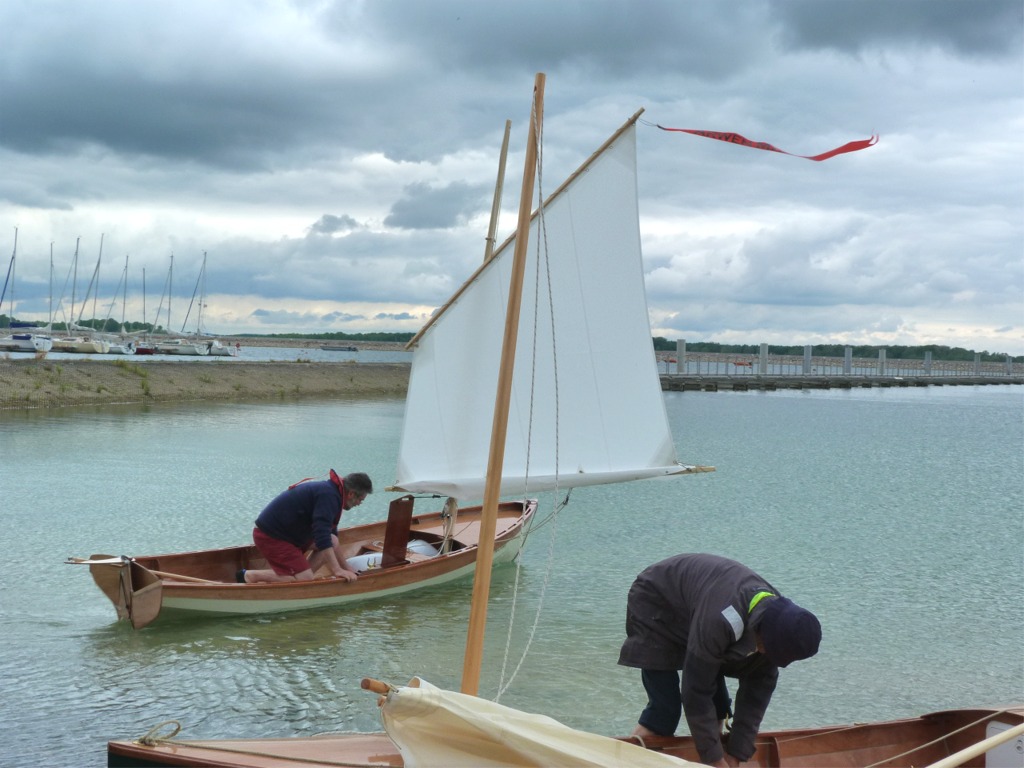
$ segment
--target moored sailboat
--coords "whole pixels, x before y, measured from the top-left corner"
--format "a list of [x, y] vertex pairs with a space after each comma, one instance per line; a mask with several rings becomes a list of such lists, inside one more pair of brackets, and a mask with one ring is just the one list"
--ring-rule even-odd
[[181, 338], [160, 342], [155, 345], [155, 350], [157, 354], [179, 355], [192, 356], [205, 356], [209, 354], [209, 348], [206, 344], [187, 338]]
[[[120, 325], [117, 334], [102, 334], [97, 336], [107, 343], [108, 347], [107, 352], [110, 354], [131, 355], [135, 354], [135, 340], [126, 333], [125, 326], [125, 318], [127, 299], [128, 261], [128, 255], [126, 255], [124, 269], [120, 278], [118, 287], [122, 290], [121, 300], [122, 312]], [[111, 318], [116, 298], [111, 301], [107, 316]], [[115, 297], [118, 292], [115, 288]]]
[[15, 227], [14, 246], [2, 293], [0, 293], [0, 307], [2, 307], [5, 297], [10, 289], [10, 310], [9, 319], [11, 334], [5, 337], [0, 337], [0, 351], [40, 353], [45, 353], [51, 350], [53, 345], [52, 338], [46, 333], [37, 333], [38, 324], [31, 322], [19, 322], [14, 320], [15, 301], [14, 296], [14, 286], [18, 233]]
[[52, 349], [52, 341], [48, 336], [22, 331], [24, 332], [13, 333], [8, 336], [0, 338], [0, 350], [14, 352], [46, 353]]
[[225, 356], [234, 357], [238, 355], [240, 348], [240, 344], [230, 345], [225, 345], [218, 339], [213, 339], [208, 342], [209, 355], [214, 356]]

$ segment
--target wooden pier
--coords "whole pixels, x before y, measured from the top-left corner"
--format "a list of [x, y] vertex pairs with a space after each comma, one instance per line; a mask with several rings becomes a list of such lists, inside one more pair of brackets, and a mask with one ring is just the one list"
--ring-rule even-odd
[[811, 346], [805, 347], [803, 356], [771, 354], [767, 344], [761, 344], [758, 354], [687, 352], [685, 340], [678, 340], [676, 352], [658, 351], [656, 356], [662, 389], [668, 391], [752, 391], [917, 387], [942, 386], [1024, 385], [1024, 364], [1008, 358], [1002, 362], [982, 361], [980, 353], [975, 353], [974, 360], [933, 360], [929, 351], [923, 359], [888, 359], [886, 350], [879, 350], [877, 359], [854, 358], [850, 347], [846, 347], [844, 357], [816, 356]]

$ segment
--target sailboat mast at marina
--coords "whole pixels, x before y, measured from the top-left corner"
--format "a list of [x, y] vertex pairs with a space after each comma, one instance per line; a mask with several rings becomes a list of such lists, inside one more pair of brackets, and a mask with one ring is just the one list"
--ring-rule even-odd
[[14, 318], [15, 310], [15, 289], [18, 230], [17, 226], [14, 231], [14, 245], [2, 292], [0, 292], [0, 311], [6, 298], [9, 294], [10, 300], [10, 311], [8, 317], [11, 334], [5, 337], [0, 337], [0, 351], [25, 352], [44, 354], [52, 348], [52, 338], [46, 333], [36, 333], [33, 329], [38, 328], [38, 324], [29, 322], [18, 323]]
[[108, 353], [130, 355], [135, 353], [135, 342], [128, 334], [125, 326], [129, 256], [126, 254], [124, 268], [106, 314], [107, 318], [112, 319], [115, 306], [118, 298], [117, 293], [121, 291], [121, 319], [116, 333], [104, 333], [101, 338], [108, 344]]
[[[176, 338], [166, 340], [156, 345], [156, 351], [163, 354], [195, 356], [217, 355], [222, 356], [233, 356], [238, 350], [224, 345], [217, 339], [207, 336], [204, 325], [203, 318], [206, 307], [206, 286], [207, 254], [204, 250], [200, 269], [189, 305], [179, 333], [175, 334]], [[194, 308], [196, 312], [196, 324], [194, 332], [186, 332]], [[168, 334], [172, 333], [170, 323], [170, 291], [168, 288]]]
[[[102, 258], [104, 236], [101, 235], [98, 258], [84, 297], [79, 307], [77, 303], [77, 273], [80, 237], [77, 241], [70, 271], [71, 293], [71, 304], [69, 314], [65, 319], [65, 335], [54, 340], [53, 351], [85, 354], [107, 354], [110, 350], [110, 341], [97, 333], [96, 329], [82, 325], [90, 295], [93, 299], [93, 321], [97, 320], [95, 309], [99, 287], [99, 275]], [[76, 305], [78, 309], [78, 316], [75, 315]]]

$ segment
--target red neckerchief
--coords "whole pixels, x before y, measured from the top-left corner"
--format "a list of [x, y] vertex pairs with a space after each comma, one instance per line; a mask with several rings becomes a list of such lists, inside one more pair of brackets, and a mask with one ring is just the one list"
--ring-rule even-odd
[[[344, 484], [342, 480], [333, 469], [329, 469], [329, 478], [343, 494], [344, 491]], [[316, 478], [307, 477], [289, 486], [287, 490], [292, 490], [298, 485]]]
[[343, 479], [341, 479], [333, 469], [329, 469], [329, 476], [330, 480], [334, 483], [344, 498], [344, 492], [345, 492]]

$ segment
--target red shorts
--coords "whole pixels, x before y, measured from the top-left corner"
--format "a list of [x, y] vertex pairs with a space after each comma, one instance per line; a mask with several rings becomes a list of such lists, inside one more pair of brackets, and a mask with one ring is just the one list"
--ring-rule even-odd
[[291, 543], [273, 538], [264, 533], [258, 527], [253, 529], [253, 537], [256, 547], [266, 559], [269, 566], [279, 575], [295, 575], [310, 568], [310, 564], [303, 551]]

